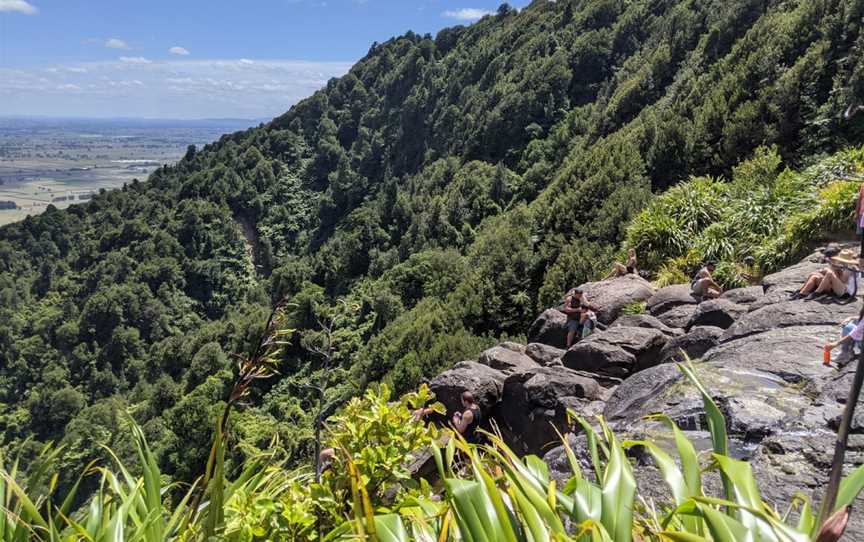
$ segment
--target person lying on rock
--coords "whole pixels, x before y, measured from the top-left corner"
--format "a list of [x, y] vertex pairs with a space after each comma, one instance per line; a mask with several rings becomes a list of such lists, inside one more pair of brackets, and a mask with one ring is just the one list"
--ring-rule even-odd
[[829, 266], [821, 269], [810, 274], [801, 288], [789, 295], [791, 300], [802, 298], [810, 300], [831, 295], [841, 298], [853, 297], [857, 290], [857, 269], [852, 269], [857, 265], [857, 261], [851, 251], [845, 250], [836, 255], [828, 258]]
[[693, 278], [691, 282], [691, 293], [698, 298], [703, 299], [713, 299], [718, 297], [723, 293], [723, 289], [713, 280], [713, 274], [716, 269], [716, 263], [712, 261], [708, 261], [705, 265]]
[[482, 413], [480, 408], [476, 403], [471, 392], [466, 390], [462, 393], [461, 398], [462, 405], [465, 410], [454, 413], [452, 420], [452, 425], [459, 433], [463, 435], [468, 442], [476, 442], [476, 429], [480, 426], [482, 419]]
[[829, 352], [840, 345], [841, 351], [834, 361], [842, 367], [849, 363], [854, 358], [854, 346], [861, 347], [862, 340], [864, 340], [864, 305], [857, 318], [852, 317], [844, 321], [840, 339], [836, 341], [827, 343], [824, 348]]
[[582, 338], [586, 331], [590, 333], [593, 328], [593, 324], [595, 320], [594, 314], [595, 308], [589, 303], [585, 294], [581, 289], [576, 288], [566, 297], [563, 311], [567, 316], [567, 328], [566, 345], [568, 349], [573, 343], [576, 337]]
[[638, 275], [637, 264], [637, 258], [635, 249], [631, 248], [628, 251], [628, 259], [626, 264], [618, 262], [613, 262], [613, 269], [611, 273], [602, 280], [606, 280], [617, 277], [621, 277], [629, 274]]

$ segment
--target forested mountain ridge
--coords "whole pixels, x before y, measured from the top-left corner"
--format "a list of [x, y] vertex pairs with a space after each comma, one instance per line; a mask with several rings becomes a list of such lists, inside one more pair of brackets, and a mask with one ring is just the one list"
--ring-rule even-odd
[[[305, 332], [283, 362], [281, 374], [235, 422], [238, 455], [268, 444], [272, 434], [281, 434], [288, 454], [308, 454], [313, 394], [303, 386], [316, 374], [319, 358], [310, 351], [323, 322], [335, 321], [333, 357], [337, 365], [327, 397], [333, 407], [371, 381], [388, 380], [400, 392], [503, 336], [522, 334], [537, 311], [559, 297], [566, 287], [604, 272], [618, 249], [628, 222], [656, 193], [694, 174], [724, 175], [761, 145], [776, 145], [787, 165], [805, 165], [820, 155], [862, 141], [862, 122], [842, 115], [864, 92], [864, 1], [537, 1], [518, 13], [506, 6], [473, 25], [442, 30], [435, 38], [410, 33], [373, 47], [348, 73], [268, 124], [227, 136], [134, 184], [65, 211], [52, 210], [0, 231], [0, 444], [29, 453], [51, 438], [69, 445], [65, 460], [77, 465], [101, 455], [100, 442], [124, 451], [116, 409], [129, 407], [156, 447], [167, 472], [190, 480], [206, 460], [212, 423], [232, 376], [228, 353], [245, 350], [274, 299], [292, 296], [292, 325]], [[259, 239], [254, 266], [247, 257], [240, 222], [252, 223]]]

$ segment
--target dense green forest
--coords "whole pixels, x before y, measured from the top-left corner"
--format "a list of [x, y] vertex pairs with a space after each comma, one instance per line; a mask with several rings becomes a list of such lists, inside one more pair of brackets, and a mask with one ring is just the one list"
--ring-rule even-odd
[[780, 162], [802, 169], [836, 150], [864, 142], [864, 115], [853, 114], [864, 91], [864, 0], [538, 0], [519, 12], [506, 5], [471, 26], [448, 28], [433, 37], [410, 33], [376, 45], [349, 72], [271, 122], [190, 151], [178, 164], [158, 169], [146, 182], [136, 182], [64, 211], [54, 210], [0, 229], [0, 447], [32, 457], [48, 440], [67, 445], [60, 459], [68, 473], [105, 454], [103, 444], [130, 458], [135, 453], [117, 414], [128, 409], [143, 428], [165, 473], [190, 481], [206, 463], [214, 424], [231, 385], [234, 353], [248, 350], [275, 300], [290, 298], [290, 325], [299, 330], [279, 367], [280, 376], [263, 383], [247, 407], [234, 413], [234, 461], [270, 445], [274, 434], [289, 462], [309, 456], [317, 395], [310, 387], [327, 367], [325, 413], [332, 413], [372, 382], [387, 382], [397, 394], [503, 337], [523, 334], [534, 315], [572, 285], [604, 273], [619, 251], [629, 223], [657, 194], [696, 174], [732, 178], [733, 168], [761, 146], [773, 147]]

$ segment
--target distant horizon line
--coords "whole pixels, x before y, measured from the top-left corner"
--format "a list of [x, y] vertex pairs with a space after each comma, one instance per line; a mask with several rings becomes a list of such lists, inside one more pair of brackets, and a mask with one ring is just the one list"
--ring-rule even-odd
[[84, 121], [133, 121], [156, 122], [172, 121], [195, 122], [268, 122], [280, 114], [277, 114], [272, 117], [162, 117], [130, 116], [108, 116], [104, 117], [94, 116], [54, 115], [42, 115], [22, 114], [18, 115], [0, 114], [0, 120], [60, 120], [71, 121], [75, 120]]

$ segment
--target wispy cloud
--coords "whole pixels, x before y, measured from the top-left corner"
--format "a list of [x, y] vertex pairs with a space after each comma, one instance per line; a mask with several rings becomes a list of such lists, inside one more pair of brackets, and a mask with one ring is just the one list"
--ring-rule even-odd
[[0, 12], [14, 12], [26, 15], [36, 15], [40, 11], [36, 7], [24, 0], [0, 0]]
[[186, 48], [179, 46], [172, 46], [168, 51], [170, 54], [175, 55], [182, 56], [186, 56], [190, 55], [190, 53]]
[[462, 8], [457, 10], [446, 10], [442, 15], [446, 17], [464, 21], [475, 21], [487, 15], [494, 15], [493, 11], [486, 10], [475, 8]]
[[126, 56], [119, 57], [120, 62], [127, 64], [136, 64], [141, 65], [150, 64], [153, 62], [146, 58], [141, 56], [130, 57]]
[[130, 48], [126, 41], [116, 38], [111, 38], [106, 40], [104, 44], [105, 48], [128, 50]]
[[0, 114], [64, 115], [73, 110], [80, 116], [131, 116], [187, 118], [220, 117], [264, 118], [279, 115], [295, 103], [325, 85], [330, 78], [342, 75], [351, 67], [349, 62], [314, 62], [294, 60], [240, 59], [210, 60], [192, 60], [184, 56], [160, 60], [129, 56], [112, 61], [62, 65], [41, 69], [0, 69]]

